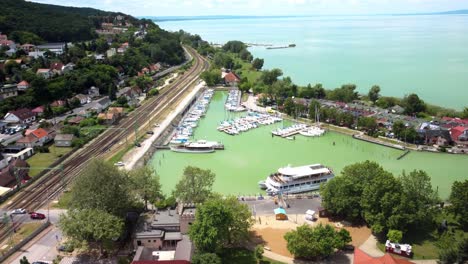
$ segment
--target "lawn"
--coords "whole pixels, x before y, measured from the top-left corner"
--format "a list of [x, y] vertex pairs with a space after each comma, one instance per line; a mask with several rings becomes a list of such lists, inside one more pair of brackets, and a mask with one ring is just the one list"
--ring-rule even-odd
[[256, 70], [252, 68], [251, 64], [240, 59], [240, 58], [233, 54], [231, 54], [231, 55], [234, 60], [236, 64], [240, 64], [243, 67], [235, 72], [242, 76], [240, 77], [246, 77], [249, 81], [249, 82], [253, 84], [257, 82], [257, 81], [261, 75], [261, 72]]
[[112, 164], [116, 163], [120, 161], [122, 161], [123, 156], [135, 146], [132, 144], [128, 144], [127, 146], [122, 149], [110, 158], [109, 161]]
[[[257, 262], [254, 255], [254, 252], [246, 249], [225, 249], [223, 253], [219, 256], [222, 258], [222, 263], [225, 264], [236, 264], [240, 263], [245, 264], [257, 264]], [[284, 264], [281, 262], [275, 261], [264, 257], [262, 261], [259, 263], [264, 264]]]
[[43, 169], [48, 167], [55, 161], [59, 158], [71, 151], [74, 148], [68, 147], [56, 147], [52, 144], [49, 148], [49, 153], [40, 153], [38, 152], [30, 158], [27, 161], [31, 168], [29, 172], [30, 177], [33, 177], [40, 173]]
[[61, 209], [68, 209], [68, 205], [71, 198], [71, 192], [68, 191], [63, 193], [62, 194], [59, 198], [58, 203], [54, 203], [52, 204], [52, 208]]
[[[6, 251], [18, 243], [31, 234], [39, 228], [43, 223], [41, 222], [31, 222], [33, 223], [28, 223], [22, 224], [15, 234], [14, 233], [8, 241], [8, 247], [4, 248], [3, 247], [3, 251]], [[0, 254], [2, 253], [1, 251]]]

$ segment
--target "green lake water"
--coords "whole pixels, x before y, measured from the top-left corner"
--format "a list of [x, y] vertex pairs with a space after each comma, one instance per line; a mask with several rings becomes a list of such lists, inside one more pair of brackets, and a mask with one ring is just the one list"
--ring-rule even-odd
[[169, 194], [181, 177], [184, 167], [193, 166], [212, 170], [216, 175], [214, 190], [224, 194], [245, 195], [259, 193], [258, 182], [279, 168], [290, 164], [294, 166], [321, 163], [332, 168], [337, 175], [346, 165], [367, 160], [376, 161], [386, 169], [398, 176], [403, 170], [410, 171], [416, 169], [426, 170], [431, 177], [433, 187], [438, 188], [441, 198], [448, 198], [452, 181], [468, 179], [468, 156], [419, 152], [412, 152], [400, 160], [396, 160], [403, 152], [398, 150], [356, 140], [348, 136], [337, 133], [331, 132], [320, 138], [308, 138], [298, 135], [294, 141], [271, 136], [271, 130], [284, 125], [280, 123], [248, 131], [236, 136], [231, 136], [216, 130], [218, 123], [228, 117], [224, 105], [227, 96], [226, 92], [216, 92], [213, 98], [206, 116], [200, 121], [193, 138], [220, 141], [225, 145], [225, 149], [211, 154], [197, 154], [177, 153], [166, 150], [157, 152], [150, 162], [160, 177], [164, 192]]
[[249, 43], [260, 43], [278, 45], [297, 44], [296, 48], [267, 50], [263, 47], [254, 47], [250, 49], [254, 56], [266, 59], [264, 69], [281, 68], [286, 76], [291, 76], [293, 81], [301, 85], [322, 83], [325, 88], [332, 89], [346, 83], [355, 83], [360, 93], [367, 93], [372, 85], [377, 84], [381, 86], [383, 95], [402, 97], [410, 93], [416, 93], [425, 101], [434, 104], [459, 109], [468, 106], [468, 15], [375, 15], [373, 16], [321, 16], [278, 18], [254, 18], [157, 22], [162, 28], [173, 31], [184, 30], [194, 34], [198, 34], [205, 40], [216, 43], [224, 43], [230, 40], [239, 40]]

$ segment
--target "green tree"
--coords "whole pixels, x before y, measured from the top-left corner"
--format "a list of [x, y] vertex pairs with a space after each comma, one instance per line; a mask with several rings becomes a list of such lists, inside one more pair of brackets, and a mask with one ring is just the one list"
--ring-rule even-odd
[[27, 258], [28, 257], [24, 256], [22, 257], [24, 258], [20, 259], [20, 264], [30, 264], [30, 263]]
[[124, 223], [120, 218], [100, 210], [92, 209], [83, 209], [81, 210], [68, 210], [67, 214], [61, 214], [59, 221], [59, 226], [60, 228], [66, 236], [76, 241], [81, 241], [94, 242], [98, 244], [102, 253], [105, 245], [119, 238], [123, 231]]
[[78, 210], [85, 209], [94, 209], [99, 210], [119, 216], [123, 215], [127, 209], [133, 207], [135, 200], [131, 192], [132, 184], [131, 179], [124, 173], [111, 164], [100, 160], [94, 160], [89, 163], [81, 174], [76, 179], [71, 189], [70, 209], [74, 209]]
[[350, 242], [349, 232], [347, 236], [343, 234], [339, 235], [332, 226], [320, 224], [314, 228], [307, 225], [300, 226], [295, 230], [286, 233], [284, 237], [287, 242], [288, 251], [292, 253], [297, 258], [315, 259], [318, 258], [327, 257], [333, 254], [335, 250]]
[[239, 52], [239, 56], [242, 60], [250, 63], [253, 59], [253, 57], [251, 53], [246, 49], [244, 49]]
[[296, 109], [295, 104], [292, 98], [287, 98], [284, 103], [283, 105], [284, 109], [284, 112], [289, 115], [292, 116], [294, 115], [295, 118], [295, 111]]
[[374, 135], [377, 129], [378, 129], [377, 122], [375, 117], [366, 117], [362, 116], [364, 117], [359, 117], [358, 120], [357, 124], [359, 129], [365, 130], [370, 135]]
[[276, 68], [271, 70], [266, 70], [262, 72], [262, 74], [260, 78], [264, 85], [271, 85], [278, 80], [278, 78], [282, 76], [283, 74], [283, 72], [279, 69]]
[[156, 174], [154, 170], [147, 166], [146, 166], [135, 169], [130, 172], [130, 176], [133, 182], [134, 187], [133, 189], [137, 196], [145, 202], [145, 210], [147, 210], [147, 205], [148, 201], [155, 203], [159, 199], [163, 197], [161, 190], [161, 186], [159, 178]]
[[219, 256], [214, 253], [198, 253], [194, 255], [191, 263], [194, 264], [222, 264], [222, 262]]
[[468, 118], [468, 107], [464, 107], [463, 112], [461, 114], [461, 118]]
[[394, 230], [392, 229], [388, 231], [387, 236], [387, 237], [390, 241], [398, 243], [402, 241], [403, 234], [402, 231], [398, 230]]
[[381, 90], [379, 86], [378, 85], [373, 85], [369, 91], [368, 96], [370, 101], [371, 100], [375, 105], [375, 102], [379, 99], [380, 95], [381, 94], [379, 94]]
[[417, 114], [426, 110], [426, 106], [423, 100], [422, 100], [415, 94], [411, 94], [409, 95], [404, 97], [403, 102], [405, 109], [405, 113], [409, 115]]
[[262, 261], [264, 252], [264, 248], [262, 244], [256, 246], [254, 252], [255, 258], [257, 261], [257, 263], [260, 263]]
[[182, 177], [175, 187], [174, 196], [183, 202], [201, 203], [211, 196], [211, 189], [215, 179], [215, 174], [209, 170], [205, 170], [195, 167], [189, 166], [184, 169]]
[[455, 181], [452, 185], [451, 192], [449, 197], [449, 201], [451, 204], [450, 209], [457, 218], [458, 221], [464, 230], [468, 230], [468, 180], [463, 181]]
[[200, 78], [205, 81], [208, 86], [214, 86], [220, 83], [221, 83], [221, 71], [218, 69], [211, 69], [213, 70], [205, 71], [200, 75]]
[[235, 40], [233, 41], [229, 41], [224, 45], [223, 46], [223, 50], [234, 53], [239, 53], [247, 48], [247, 47], [244, 43], [240, 41]]
[[353, 84], [346, 84], [341, 86], [341, 88], [337, 88], [327, 93], [327, 99], [335, 101], [347, 102], [351, 102], [354, 100], [358, 99], [358, 93], [355, 91], [357, 87]]
[[405, 210], [408, 212], [406, 217], [409, 223], [413, 225], [416, 228], [432, 224], [435, 214], [435, 206], [438, 201], [438, 193], [432, 188], [431, 179], [425, 171], [415, 170], [407, 174], [404, 171], [400, 178], [400, 180], [404, 196], [402, 197]]
[[235, 197], [231, 196], [223, 199], [219, 195], [208, 200], [197, 208], [197, 212], [195, 221], [190, 228], [189, 235], [198, 250], [202, 252], [219, 252], [223, 247], [230, 246], [239, 246], [244, 244], [249, 238], [249, 230], [252, 225], [252, 217], [249, 209], [246, 204], [241, 204]]
[[234, 64], [234, 59], [233, 61], [232, 57], [227, 54], [219, 52], [215, 54], [213, 58], [213, 64], [218, 67], [223, 67], [227, 69], [229, 69], [233, 68]]
[[252, 61], [252, 67], [258, 71], [259, 70], [261, 70], [264, 64], [264, 59], [256, 58]]

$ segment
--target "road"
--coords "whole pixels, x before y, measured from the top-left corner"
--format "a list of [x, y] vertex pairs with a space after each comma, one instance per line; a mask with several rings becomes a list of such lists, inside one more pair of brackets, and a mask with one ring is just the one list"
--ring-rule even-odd
[[[71, 182], [86, 166], [89, 161], [100, 157], [113, 147], [118, 145], [118, 142], [123, 138], [130, 137], [134, 132], [134, 127], [140, 127], [152, 116], [161, 117], [165, 105], [177, 102], [178, 98], [182, 91], [191, 89], [198, 79], [200, 73], [209, 68], [209, 63], [194, 50], [190, 48], [187, 48], [194, 59], [193, 65], [186, 73], [182, 75], [170, 85], [163, 89], [158, 96], [148, 99], [147, 102], [120, 121], [119, 125], [113, 127], [105, 131], [62, 163], [64, 170], [60, 171], [55, 170], [50, 172], [26, 188], [22, 190], [2, 206], [4, 210], [11, 210], [15, 208], [25, 208], [31, 211], [37, 210], [66, 188], [67, 184]], [[5, 234], [9, 232], [4, 225], [0, 230], [0, 242], [5, 238]]]

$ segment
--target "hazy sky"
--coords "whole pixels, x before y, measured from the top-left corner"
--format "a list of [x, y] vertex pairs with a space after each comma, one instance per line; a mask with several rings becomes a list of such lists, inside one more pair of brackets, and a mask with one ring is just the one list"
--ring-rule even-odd
[[197, 0], [86, 0], [32, 0], [35, 2], [84, 7], [91, 7], [111, 11], [118, 11], [136, 16], [187, 16], [210, 15], [297, 15], [330, 14], [368, 14], [434, 12], [461, 9], [468, 9], [468, 0]]

